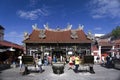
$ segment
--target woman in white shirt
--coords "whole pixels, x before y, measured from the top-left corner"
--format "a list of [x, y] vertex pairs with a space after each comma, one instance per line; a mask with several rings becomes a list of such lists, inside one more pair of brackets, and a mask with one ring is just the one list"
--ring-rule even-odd
[[39, 72], [42, 73], [42, 60], [40, 56], [38, 56], [38, 62]]
[[23, 66], [22, 62], [22, 58], [23, 54], [20, 54], [22, 55], [18, 57], [19, 61], [20, 71], [22, 71], [22, 66]]

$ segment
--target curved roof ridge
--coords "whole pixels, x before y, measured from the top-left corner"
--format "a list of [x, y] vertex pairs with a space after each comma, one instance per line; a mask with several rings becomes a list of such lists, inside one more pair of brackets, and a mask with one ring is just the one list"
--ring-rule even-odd
[[44, 29], [46, 30], [56, 32], [60, 32], [69, 31], [71, 30], [65, 29], [58, 29], [60, 30], [56, 29]]

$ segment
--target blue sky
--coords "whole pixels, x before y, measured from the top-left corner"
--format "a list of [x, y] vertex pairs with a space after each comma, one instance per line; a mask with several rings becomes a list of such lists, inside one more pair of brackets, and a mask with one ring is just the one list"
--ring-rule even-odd
[[58, 25], [61, 29], [66, 28], [67, 24], [72, 24], [72, 28], [75, 29], [77, 29], [79, 24], [84, 25], [84, 30], [86, 34], [90, 30], [93, 34], [98, 33], [102, 34], [106, 34], [112, 31], [116, 26], [120, 25], [120, 0], [0, 0], [0, 25], [2, 25], [5, 29], [5, 34], [4, 39], [18, 44], [22, 44], [24, 31], [25, 32], [27, 32], [30, 34], [32, 31], [32, 26], [33, 24], [37, 24], [39, 29], [40, 27], [41, 29], [45, 28], [42, 26], [47, 23], [48, 23], [50, 28], [52, 28], [56, 29]]

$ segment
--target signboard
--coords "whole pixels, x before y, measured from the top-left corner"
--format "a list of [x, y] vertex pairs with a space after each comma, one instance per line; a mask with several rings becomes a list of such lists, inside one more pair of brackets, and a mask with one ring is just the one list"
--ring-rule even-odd
[[68, 55], [72, 55], [73, 53], [74, 52], [70, 51], [69, 50]]
[[34, 64], [34, 60], [33, 56], [22, 56], [22, 60], [23, 64]]

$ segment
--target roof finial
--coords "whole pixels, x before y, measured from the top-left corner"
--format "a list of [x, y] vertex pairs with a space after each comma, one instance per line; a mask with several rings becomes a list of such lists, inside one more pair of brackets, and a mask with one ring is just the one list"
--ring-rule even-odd
[[33, 24], [35, 25], [32, 25], [33, 30], [38, 30], [37, 24]]
[[24, 32], [24, 40], [28, 39], [29, 37], [29, 36], [28, 32]]
[[73, 27], [72, 26], [69, 22], [67, 25], [67, 30], [69, 30]]
[[87, 39], [88, 38], [92, 40], [94, 40], [94, 37], [91, 31], [89, 30], [87, 35]]
[[71, 33], [71, 38], [76, 39], [78, 38], [77, 32], [74, 30], [72, 30]]
[[43, 25], [45, 29], [47, 29], [48, 31], [49, 27], [48, 23], [47, 23]]
[[84, 25], [79, 24], [78, 27], [78, 29], [83, 30], [84, 26]]
[[57, 31], [60, 31], [60, 27], [58, 25], [57, 27]]

